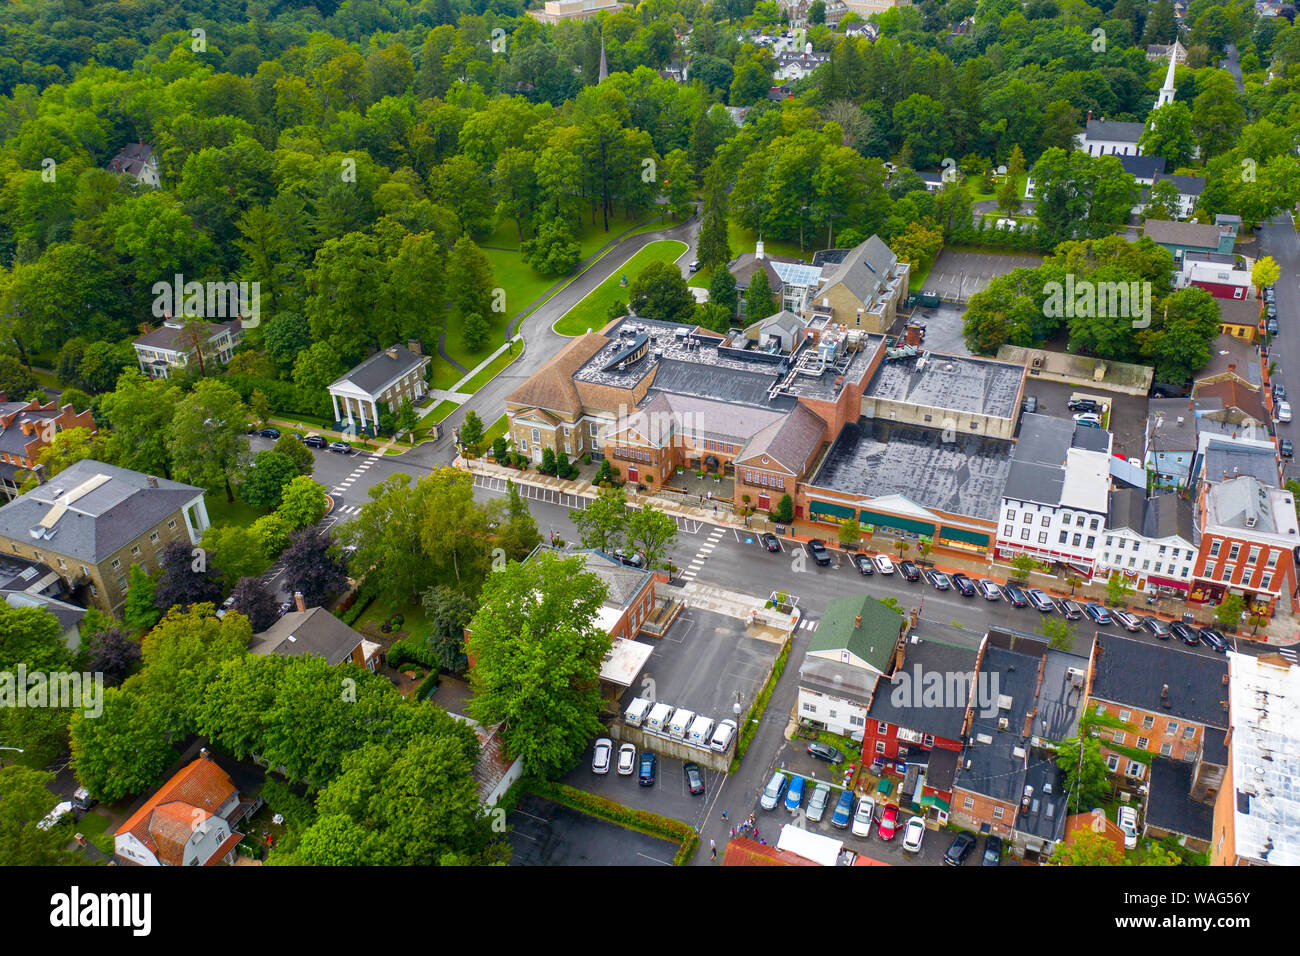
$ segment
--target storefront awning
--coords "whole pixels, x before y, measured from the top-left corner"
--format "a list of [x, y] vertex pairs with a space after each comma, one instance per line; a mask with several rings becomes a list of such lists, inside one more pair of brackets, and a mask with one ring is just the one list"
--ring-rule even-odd
[[987, 548], [990, 542], [988, 534], [954, 527], [942, 526], [938, 533], [939, 538], [965, 543]]
[[950, 811], [950, 802], [940, 796], [931, 794], [922, 796], [919, 801], [920, 806], [924, 807], [928, 807], [932, 806], [945, 812]]
[[931, 522], [927, 522], [891, 515], [877, 513], [863, 509], [860, 514], [860, 522], [883, 528], [900, 530], [915, 534], [928, 535], [934, 535], [935, 525]]
[[1188, 590], [1189, 586], [1189, 582], [1176, 579], [1162, 577], [1151, 575], [1146, 579], [1150, 585], [1169, 588], [1184, 591]]
[[856, 514], [855, 509], [851, 507], [817, 500], [812, 500], [809, 505], [810, 513], [815, 521], [819, 516], [824, 516], [833, 520], [848, 520], [854, 518]]

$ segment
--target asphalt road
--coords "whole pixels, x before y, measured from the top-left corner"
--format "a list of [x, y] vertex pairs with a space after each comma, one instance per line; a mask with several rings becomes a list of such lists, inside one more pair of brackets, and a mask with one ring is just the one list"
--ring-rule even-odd
[[[1277, 370], [1272, 380], [1282, 383], [1293, 406], [1300, 400], [1300, 241], [1297, 237], [1292, 217], [1288, 214], [1260, 226], [1257, 232], [1261, 255], [1271, 256], [1280, 268], [1280, 277], [1274, 287], [1277, 305], [1279, 332], [1271, 346], [1270, 359], [1277, 362]], [[1278, 437], [1297, 438], [1295, 422], [1276, 425]], [[1294, 461], [1284, 463], [1284, 478], [1300, 478], [1300, 470]]]

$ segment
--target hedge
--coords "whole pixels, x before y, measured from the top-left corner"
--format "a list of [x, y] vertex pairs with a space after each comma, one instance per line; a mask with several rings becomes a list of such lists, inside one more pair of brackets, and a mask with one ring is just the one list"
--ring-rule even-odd
[[787, 663], [792, 638], [788, 636], [781, 652], [775, 662], [768, 680], [754, 701], [745, 719], [736, 748], [736, 754], [729, 771], [734, 773], [756, 733], [762, 716]]
[[440, 672], [435, 666], [425, 677], [416, 688], [415, 693], [415, 700], [422, 701], [436, 690], [440, 680]]
[[626, 828], [679, 843], [679, 848], [673, 859], [673, 866], [684, 865], [690, 861], [699, 845], [699, 836], [693, 828], [686, 823], [646, 811], [627, 807], [606, 798], [560, 784], [529, 778], [523, 782], [523, 789], [535, 795]]
[[427, 638], [411, 635], [393, 643], [386, 653], [386, 659], [390, 667], [399, 668], [403, 664], [412, 662], [427, 668], [432, 668], [435, 673], [441, 664], [428, 646]]

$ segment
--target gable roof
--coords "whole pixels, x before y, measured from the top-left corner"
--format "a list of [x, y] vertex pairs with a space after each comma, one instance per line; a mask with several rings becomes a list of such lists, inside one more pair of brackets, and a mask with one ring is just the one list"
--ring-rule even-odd
[[737, 464], [745, 463], [752, 464], [754, 459], [766, 455], [795, 475], [800, 475], [809, 458], [819, 445], [828, 423], [800, 402], [788, 415], [754, 435], [736, 459]]
[[1269, 421], [1270, 417], [1258, 392], [1243, 385], [1240, 381], [1228, 380], [1209, 384], [1199, 385], [1196, 389], [1196, 398], [1216, 398], [1221, 400], [1224, 408], [1235, 408], [1245, 413], [1261, 424]]
[[1098, 631], [1096, 637], [1096, 652], [1090, 697], [1204, 725], [1226, 728], [1227, 714], [1227, 663], [1222, 655], [1211, 656], [1185, 653], [1165, 646]]
[[376, 395], [393, 380], [421, 367], [429, 362], [429, 358], [401, 346], [394, 346], [378, 352], [329, 385], [330, 390], [342, 385], [350, 385], [370, 395]]
[[1095, 119], [1089, 118], [1086, 123], [1084, 136], [1095, 143], [1100, 141], [1137, 143], [1145, 130], [1144, 124], [1135, 122], [1110, 121], [1103, 119]]
[[582, 402], [573, 379], [574, 373], [610, 342], [605, 336], [595, 332], [589, 332], [578, 337], [545, 366], [527, 379], [506, 397], [507, 402], [521, 405], [566, 412], [575, 416], [581, 412]]
[[[903, 664], [895, 674], [892, 683], [883, 677], [878, 680], [868, 714], [869, 718], [949, 740], [960, 740], [976, 666], [977, 649], [950, 644], [914, 634], [905, 646]], [[919, 691], [937, 677], [943, 692], [941, 706], [925, 698]], [[969, 678], [957, 688], [957, 696], [951, 700], [947, 692], [954, 684], [956, 674]], [[895, 703], [895, 686], [905, 682], [907, 686], [899, 701]]]
[[266, 630], [255, 635], [249, 649], [251, 653], [264, 655], [299, 656], [311, 654], [325, 658], [329, 664], [336, 665], [347, 661], [355, 649], [363, 640], [362, 635], [323, 608], [316, 607], [303, 611], [288, 612]]
[[[172, 777], [113, 833], [120, 834], [130, 833], [150, 850], [164, 865], [181, 865], [183, 858], [183, 850], [196, 825], [207, 820], [238, 792], [229, 776], [210, 757], [199, 757]], [[218, 849], [217, 854], [223, 855], [223, 849]]]
[[[1153, 186], [1162, 181], [1168, 181], [1173, 183], [1181, 195], [1192, 196], [1200, 196], [1204, 190], [1207, 179], [1203, 177], [1168, 174], [1161, 172], [1154, 179]], [[1217, 246], [1217, 235], [1215, 241]]]
[[1117, 156], [1124, 171], [1138, 179], [1152, 179], [1164, 173], [1166, 166], [1165, 157], [1128, 154]]
[[1194, 765], [1189, 762], [1156, 755], [1151, 759], [1145, 820], [1147, 826], [1208, 842], [1212, 835], [1214, 804], [1203, 804], [1190, 799], [1194, 776]]
[[898, 261], [897, 257], [877, 235], [872, 235], [869, 239], [850, 250], [841, 262], [823, 273], [823, 281], [817, 295], [823, 295], [834, 286], [842, 285], [864, 304], [869, 304], [886, 285]]
[[[812, 633], [806, 653], [847, 650], [879, 673], [888, 673], [902, 623], [902, 615], [876, 599], [864, 594], [833, 599], [828, 604], [816, 631]], [[860, 615], [862, 624], [856, 623]]]
[[1143, 225], [1143, 235], [1159, 244], [1217, 250], [1221, 235], [1232, 232], [1231, 227], [1215, 225], [1153, 219], [1147, 219]]

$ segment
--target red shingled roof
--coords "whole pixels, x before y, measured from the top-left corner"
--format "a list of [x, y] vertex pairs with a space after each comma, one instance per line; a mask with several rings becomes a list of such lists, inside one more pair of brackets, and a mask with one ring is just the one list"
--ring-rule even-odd
[[722, 866], [817, 866], [814, 862], [787, 851], [778, 850], [775, 846], [765, 845], [746, 837], [732, 838], [727, 844], [722, 862]]
[[[237, 791], [229, 776], [211, 759], [200, 757], [177, 773], [116, 830], [115, 834], [130, 833], [151, 850], [163, 865], [181, 865], [183, 850], [197, 824], [208, 819]], [[218, 851], [217, 860], [225, 853]]]

